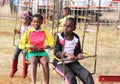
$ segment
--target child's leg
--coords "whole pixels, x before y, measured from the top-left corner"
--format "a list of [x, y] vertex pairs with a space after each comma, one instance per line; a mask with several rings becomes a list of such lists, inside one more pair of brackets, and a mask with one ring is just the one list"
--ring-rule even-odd
[[14, 60], [18, 60], [18, 57], [19, 55], [22, 50], [18, 48], [20, 47], [17, 46], [16, 47], [13, 58]]
[[34, 84], [36, 84], [36, 78], [37, 66], [38, 58], [36, 57], [31, 57], [30, 61], [31, 65], [31, 79]]
[[43, 68], [44, 76], [44, 84], [49, 84], [49, 63], [48, 65], [49, 62], [48, 57], [44, 56], [45, 57], [40, 57], [40, 62]]
[[74, 72], [75, 73], [76, 73], [78, 77], [79, 75], [79, 77], [84, 84], [94, 84], [94, 83], [91, 73], [82, 66], [77, 62], [73, 62], [75, 63], [72, 63], [69, 65]]
[[12, 69], [9, 76], [12, 77], [13, 77], [15, 73], [17, 70], [18, 61], [18, 57], [20, 53], [22, 50], [18, 48], [18, 45], [15, 50], [12, 62]]
[[58, 64], [55, 68], [55, 71], [61, 75], [61, 76], [65, 76], [65, 80], [66, 84], [77, 84], [77, 81], [75, 76], [72, 70], [71, 70], [66, 64], [64, 68], [65, 72], [63, 70], [63, 65], [62, 64]]
[[28, 66], [26, 58], [27, 52], [27, 50], [23, 50], [22, 52], [23, 54], [23, 69], [22, 76], [24, 79], [27, 75], [27, 72]]

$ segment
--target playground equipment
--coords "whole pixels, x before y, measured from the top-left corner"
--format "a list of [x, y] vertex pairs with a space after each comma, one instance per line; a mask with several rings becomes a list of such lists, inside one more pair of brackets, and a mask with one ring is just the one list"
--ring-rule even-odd
[[106, 83], [111, 84], [116, 83], [120, 83], [120, 76], [116, 75], [100, 75], [99, 77], [99, 81], [101, 84], [105, 83], [106, 84]]
[[[87, 16], [84, 16], [84, 20], [86, 17]], [[83, 16], [79, 17], [82, 18], [82, 17]], [[82, 10], [85, 8], [81, 9]]]

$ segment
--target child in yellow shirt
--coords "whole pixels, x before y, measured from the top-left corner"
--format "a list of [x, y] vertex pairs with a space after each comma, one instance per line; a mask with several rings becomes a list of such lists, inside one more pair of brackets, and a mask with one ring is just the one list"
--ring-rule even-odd
[[69, 7], [64, 7], [62, 11], [63, 15], [63, 18], [59, 20], [59, 25], [58, 29], [55, 29], [54, 31], [54, 35], [58, 34], [56, 33], [61, 33], [63, 30], [63, 26], [67, 18], [72, 17], [74, 16], [70, 15], [71, 11]]
[[[33, 15], [32, 24], [32, 28], [29, 28], [25, 33], [22, 40], [21, 41], [19, 45], [20, 48], [23, 49], [27, 49], [28, 51], [27, 57], [31, 64], [31, 79], [34, 84], [36, 84], [36, 75], [37, 65], [40, 61], [41, 66], [42, 65], [44, 76], [44, 84], [49, 84], [49, 63], [48, 65], [49, 61], [49, 58], [48, 53], [44, 50], [46, 49], [54, 46], [54, 41], [50, 34], [44, 29], [41, 27], [42, 21], [43, 23], [43, 19], [42, 15], [38, 14], [34, 14], [36, 15]], [[45, 45], [45, 40], [47, 40], [48, 44], [49, 45]]]
[[[14, 77], [15, 74], [18, 69], [18, 61], [19, 55], [22, 51], [23, 57], [23, 67], [22, 76], [23, 78], [27, 77], [27, 73], [28, 65], [26, 62], [26, 57], [27, 51], [25, 50], [20, 49], [18, 46], [19, 44], [18, 42], [18, 45], [17, 45], [15, 50], [14, 53], [12, 61], [12, 67], [9, 75], [10, 77]], [[23, 14], [22, 18], [22, 22], [20, 30], [14, 29], [14, 33], [16, 34], [20, 34], [21, 35], [21, 39], [22, 38], [26, 30], [30, 27], [32, 18], [31, 19], [32, 14], [33, 13], [29, 12], [24, 11]]]

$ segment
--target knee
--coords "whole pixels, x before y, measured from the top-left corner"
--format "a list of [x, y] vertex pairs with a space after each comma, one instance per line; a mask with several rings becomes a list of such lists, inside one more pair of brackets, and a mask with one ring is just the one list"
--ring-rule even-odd
[[49, 58], [47, 57], [41, 57], [40, 59], [40, 63], [43, 65], [45, 65], [49, 63]]
[[32, 64], [37, 64], [38, 63], [37, 59], [32, 59], [31, 57], [30, 62]]
[[85, 71], [79, 76], [83, 76], [85, 78], [89, 77], [90, 75], [91, 77], [91, 73], [90, 72], [86, 70], [87, 71]]
[[76, 76], [72, 74], [70, 75], [71, 74], [67, 75], [67, 79], [66, 79], [68, 82], [68, 84], [77, 84], [76, 77]]
[[70, 80], [72, 80], [76, 78], [74, 74], [72, 73], [66, 73], [67, 78]]
[[43, 60], [40, 62], [42, 66], [47, 67], [48, 67], [48, 65], [49, 61], [47, 60]]
[[26, 57], [27, 53], [27, 51], [25, 50], [22, 51], [24, 57]]
[[91, 76], [91, 74], [88, 70], [85, 74], [86, 78], [87, 77]]
[[[93, 82], [92, 74], [88, 71], [87, 70], [83, 77], [84, 80], [87, 81], [92, 81]], [[92, 83], [91, 82], [91, 84], [92, 84]]]
[[48, 61], [46, 60], [44, 61], [42, 61], [40, 62], [42, 66], [48, 66]]
[[84, 74], [84, 77], [82, 81], [86, 84], [94, 84], [94, 82], [92, 76], [90, 72], [86, 72], [86, 74]]

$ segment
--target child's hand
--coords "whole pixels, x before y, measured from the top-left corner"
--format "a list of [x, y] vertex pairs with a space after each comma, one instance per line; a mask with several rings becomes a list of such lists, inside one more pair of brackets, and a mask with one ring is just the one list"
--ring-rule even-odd
[[33, 50], [38, 50], [38, 47], [34, 45], [35, 46], [31, 46], [30, 49]]
[[20, 33], [21, 32], [16, 29], [14, 29], [14, 33], [17, 34], [17, 33], [20, 34]]
[[17, 33], [17, 29], [14, 29], [14, 33], [16, 34]]
[[38, 47], [34, 45], [35, 46], [31, 46], [30, 49], [35, 51], [39, 51], [44, 49], [38, 48]]
[[85, 59], [84, 58], [83, 54], [79, 53], [77, 57], [78, 61], [79, 60]]
[[34, 45], [30, 47], [30, 49], [36, 51], [41, 51], [45, 49], [43, 48], [38, 47]]
[[46, 45], [45, 48], [46, 49], [50, 48], [50, 46], [48, 45]]
[[75, 56], [68, 53], [67, 52], [65, 56], [67, 56], [67, 58], [73, 61], [76, 61], [77, 59]]

